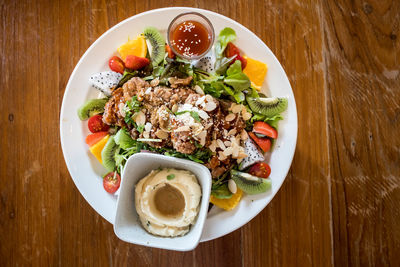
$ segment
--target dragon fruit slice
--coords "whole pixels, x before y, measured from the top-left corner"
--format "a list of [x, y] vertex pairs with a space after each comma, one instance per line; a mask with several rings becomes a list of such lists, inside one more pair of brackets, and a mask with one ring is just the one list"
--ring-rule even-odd
[[112, 71], [106, 71], [98, 73], [92, 75], [89, 80], [90, 84], [95, 88], [99, 90], [107, 96], [110, 96], [113, 88], [117, 86], [123, 75], [119, 73]]
[[248, 156], [242, 160], [242, 161], [239, 166], [239, 170], [242, 170], [254, 164], [259, 162], [263, 162], [265, 159], [264, 155], [262, 154], [254, 142], [249, 138], [247, 138], [247, 139], [244, 143], [245, 152]]
[[213, 72], [214, 70], [214, 66], [215, 58], [214, 58], [211, 56], [208, 56], [201, 58], [194, 66], [207, 72]]

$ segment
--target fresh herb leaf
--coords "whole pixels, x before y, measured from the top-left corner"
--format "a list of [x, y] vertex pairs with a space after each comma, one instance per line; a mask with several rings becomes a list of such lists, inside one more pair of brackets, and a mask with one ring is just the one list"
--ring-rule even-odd
[[216, 58], [215, 67], [215, 73], [219, 74], [220, 75], [224, 75], [227, 69], [230, 65], [233, 60], [235, 60], [236, 56], [236, 55], [233, 56], [229, 58], [225, 57], [224, 57], [217, 59]]
[[233, 42], [236, 38], [236, 34], [234, 30], [231, 28], [227, 27], [222, 30], [221, 31], [218, 37], [218, 40], [215, 47], [215, 50], [217, 58], [221, 58], [226, 47], [229, 42]]
[[275, 115], [272, 117], [266, 117], [266, 116], [261, 114], [255, 113], [252, 117], [250, 121], [252, 123], [256, 121], [263, 121], [267, 123], [271, 126], [277, 129], [278, 123], [279, 121], [283, 119], [283, 117], [279, 114]]
[[135, 123], [135, 127], [139, 133], [143, 133], [145, 126], [144, 125], [140, 125], [140, 126]]
[[175, 178], [175, 174], [171, 174], [167, 176], [167, 180], [171, 180]]
[[231, 86], [237, 91], [242, 91], [245, 89], [249, 88], [251, 84], [250, 80], [242, 71], [241, 66], [241, 62], [237, 59], [228, 69], [226, 72], [227, 76], [225, 77], [224, 82], [225, 83]]

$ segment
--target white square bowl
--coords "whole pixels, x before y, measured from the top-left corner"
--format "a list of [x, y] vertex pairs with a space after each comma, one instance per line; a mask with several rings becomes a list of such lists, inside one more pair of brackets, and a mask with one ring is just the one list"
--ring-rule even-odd
[[[191, 161], [157, 154], [147, 153], [139, 153], [130, 157], [126, 163], [122, 176], [122, 180], [120, 189], [120, 193], [117, 204], [117, 208], [114, 226], [114, 231], [118, 238], [124, 241], [135, 244], [165, 249], [181, 251], [186, 251], [194, 249], [199, 243], [207, 214], [211, 189], [211, 175], [208, 169], [204, 166], [198, 163]], [[194, 225], [192, 225], [189, 232], [185, 236], [171, 238], [167, 237], [161, 237], [150, 234], [141, 225], [135, 206], [135, 187], [138, 181], [157, 168], [173, 168], [191, 171], [197, 178], [202, 190], [202, 196], [198, 215]]]

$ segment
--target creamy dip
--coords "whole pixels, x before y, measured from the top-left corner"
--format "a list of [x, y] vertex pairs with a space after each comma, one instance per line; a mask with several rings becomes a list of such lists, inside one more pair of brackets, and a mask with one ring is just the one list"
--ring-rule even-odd
[[190, 230], [190, 225], [194, 224], [196, 218], [199, 210], [199, 205], [201, 197], [201, 188], [194, 174], [186, 170], [168, 169], [162, 169], [160, 170], [154, 170], [149, 174], [140, 180], [136, 186], [135, 191], [135, 207], [143, 226], [149, 233], [160, 236], [172, 237], [185, 235]]

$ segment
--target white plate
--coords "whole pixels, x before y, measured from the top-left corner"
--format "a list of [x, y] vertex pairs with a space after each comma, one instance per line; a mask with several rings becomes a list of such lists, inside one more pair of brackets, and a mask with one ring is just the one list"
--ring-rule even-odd
[[91, 74], [102, 71], [108, 70], [108, 60], [115, 52], [118, 46], [127, 41], [128, 36], [133, 38], [140, 34], [146, 26], [153, 26], [165, 33], [170, 22], [174, 17], [183, 12], [194, 11], [199, 12], [209, 18], [215, 29], [216, 36], [225, 27], [231, 27], [236, 31], [237, 37], [235, 44], [250, 57], [266, 63], [269, 67], [263, 90], [271, 96], [284, 96], [288, 98], [288, 110], [282, 115], [286, 118], [279, 124], [279, 137], [276, 142], [273, 151], [267, 155], [267, 161], [271, 167], [272, 190], [268, 193], [252, 196], [247, 195], [233, 211], [226, 212], [214, 207], [208, 214], [201, 240], [205, 241], [217, 238], [232, 232], [247, 223], [254, 217], [270, 202], [281, 186], [287, 174], [291, 164], [295, 149], [297, 137], [297, 114], [294, 96], [288, 79], [282, 67], [270, 49], [252, 32], [240, 24], [224, 16], [207, 10], [191, 8], [174, 7], [153, 10], [142, 13], [129, 18], [114, 26], [106, 32], [92, 44], [79, 61], [71, 75], [64, 94], [60, 117], [60, 131], [62, 148], [68, 169], [75, 184], [88, 203], [102, 216], [111, 223], [114, 222], [117, 198], [103, 190], [101, 176], [107, 172], [89, 152], [84, 140], [89, 133], [86, 122], [81, 122], [77, 115], [77, 108], [87, 100], [99, 96], [98, 92], [89, 86], [88, 80]]

